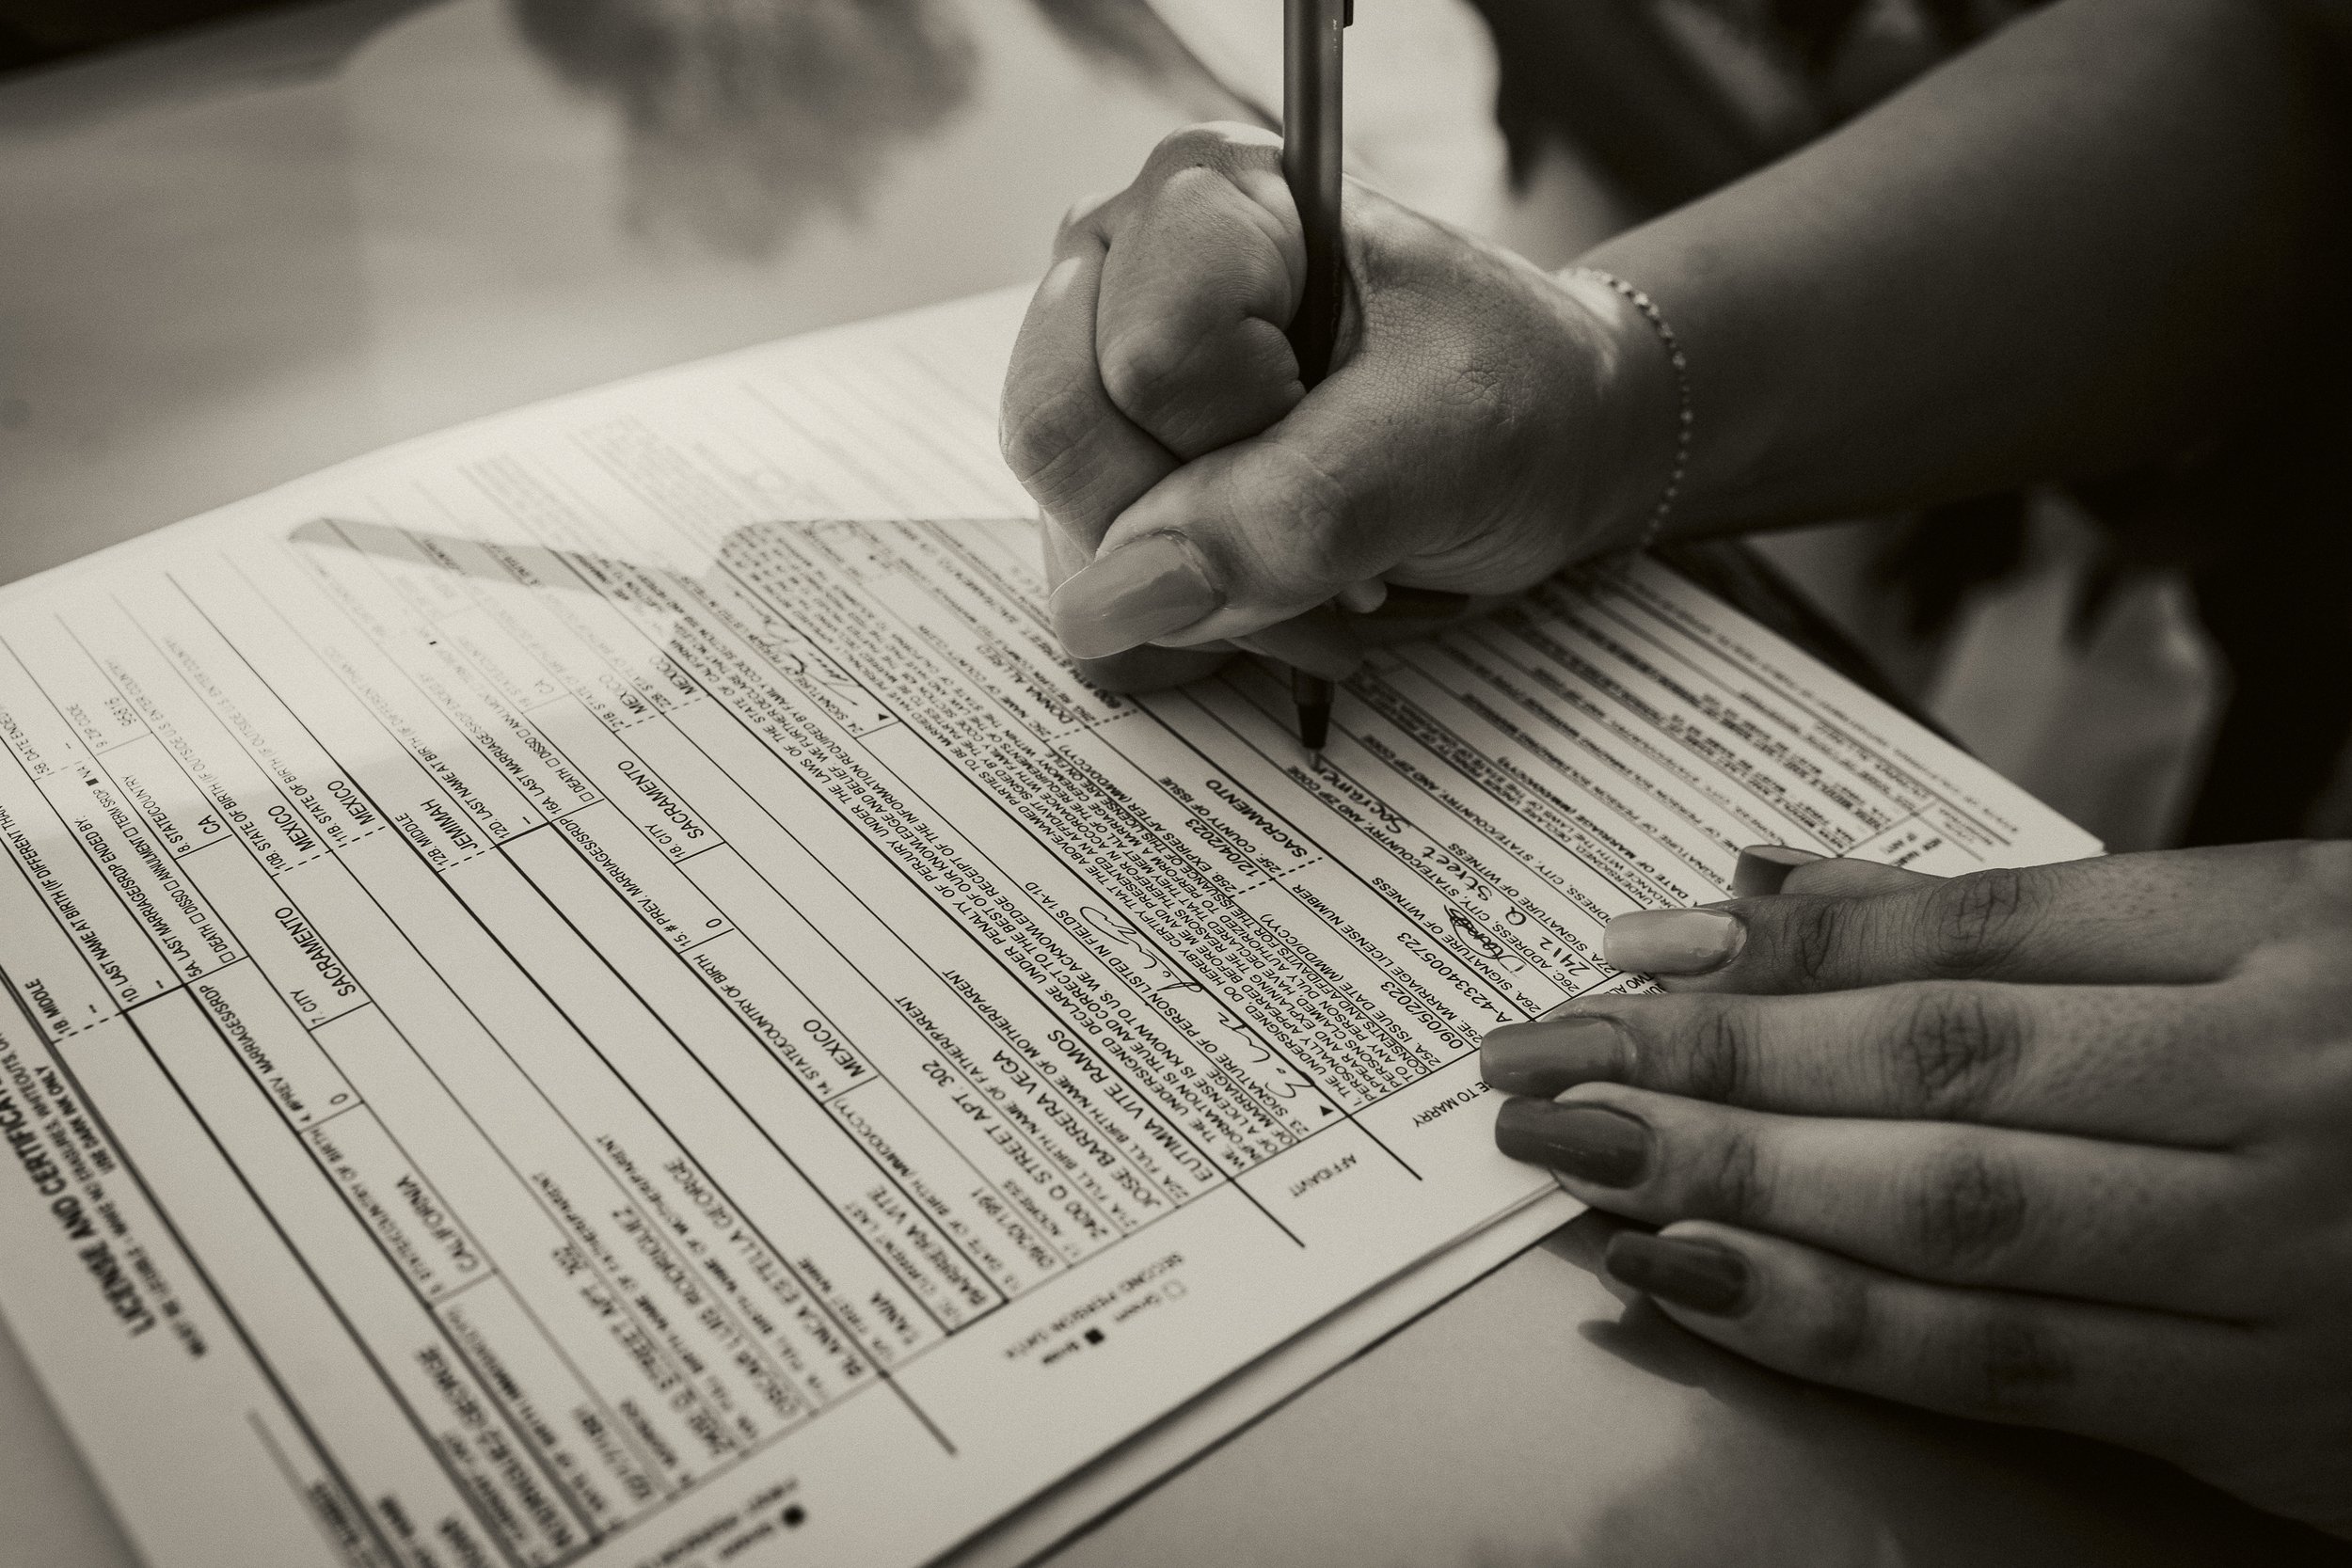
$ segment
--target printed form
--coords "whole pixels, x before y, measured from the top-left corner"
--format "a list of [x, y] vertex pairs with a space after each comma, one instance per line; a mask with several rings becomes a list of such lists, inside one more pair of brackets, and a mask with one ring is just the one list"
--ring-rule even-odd
[[139, 1548], [157, 1565], [916, 1564], [938, 1556], [1406, 1270], [1505, 1221], [1529, 1238], [1575, 1210], [1545, 1179], [1494, 1152], [1479, 1034], [1623, 979], [1597, 961], [1611, 914], [1721, 897], [1738, 846], [1778, 841], [1951, 871], [2091, 853], [2091, 841], [1953, 750], [1656, 566], [1627, 568], [1374, 662], [1345, 688], [1322, 765], [1298, 752], [1280, 683], [1247, 662], [1197, 688], [1133, 702], [1082, 685], [1042, 622], [1034, 521], [994, 453], [993, 397], [1021, 301], [1003, 295], [712, 360], [419, 441], [8, 589], [0, 599], [1, 1307]]

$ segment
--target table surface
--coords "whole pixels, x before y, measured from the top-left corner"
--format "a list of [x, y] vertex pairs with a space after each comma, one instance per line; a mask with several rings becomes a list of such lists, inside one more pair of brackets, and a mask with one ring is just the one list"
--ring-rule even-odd
[[[1056, 220], [1074, 198], [1122, 183], [1163, 133], [1192, 119], [1242, 116], [1277, 95], [1251, 0], [795, 0], [686, 8], [642, 0], [349, 0], [0, 86], [0, 581], [15, 578], [398, 438], [549, 394], [777, 335], [1019, 281], [1041, 271]], [[1740, 1362], [1601, 1287], [1589, 1216], [1470, 1288], [1061, 1548], [1055, 1565], [1334, 1564], [2141, 1564], [2349, 1560], [2149, 1462], [2083, 1442], [1957, 1423], [1803, 1386]], [[1526, 192], [1503, 186], [1486, 34], [1458, 0], [1384, 0], [1351, 37], [1352, 154], [1393, 191], [1555, 264], [1620, 220], [1571, 153], [1550, 157]], [[126, 1568], [133, 1560], [14, 1345], [0, 1332], [0, 1511], [15, 1560], [55, 1568]], [[705, 19], [654, 50], [641, 29]]]

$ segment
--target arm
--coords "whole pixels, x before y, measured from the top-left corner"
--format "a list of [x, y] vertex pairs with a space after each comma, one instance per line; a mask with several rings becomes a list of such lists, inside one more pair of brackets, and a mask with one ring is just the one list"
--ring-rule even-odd
[[2352, 203], [2346, 129], [2328, 102], [2334, 48], [2300, 8], [2262, 0], [2071, 0], [2023, 21], [1822, 142], [1716, 195], [1606, 244], [1586, 260], [1650, 291], [1688, 346], [1699, 427], [1682, 515], [1687, 528], [1716, 530], [1851, 514], [2118, 467], [2228, 424], [2296, 368], [2288, 360], [2337, 306], [2326, 283], [2347, 265], [2342, 215]]
[[1614, 1238], [1606, 1267], [1706, 1338], [1811, 1379], [1972, 1417], [2084, 1433], [2157, 1454], [2258, 1505], [2352, 1539], [2352, 845], [2286, 843], [2123, 855], [1950, 879], [1776, 847], [1743, 851], [1730, 902], [1616, 916], [1603, 938], [1610, 963], [1656, 974], [1664, 995], [1591, 993], [1486, 1038], [1481, 1075], [1505, 1096], [1496, 1132], [1505, 1153], [1555, 1167], [1565, 1189], [1600, 1209], [1663, 1228]]
[[[1688, 348], [1696, 419], [1691, 463], [1669, 527], [1696, 533], [1829, 516], [2120, 467], [2262, 413], [2341, 312], [2324, 283], [2345, 263], [2352, 155], [2329, 98], [2347, 51], [2340, 0], [2063, 0], [1802, 154], [1604, 246], [1587, 259], [1650, 292]], [[1518, 591], [1573, 561], [1638, 540], [1672, 467], [1676, 395], [1665, 359], [1640, 313], [1591, 277], [1554, 277], [1351, 183], [1343, 207], [1349, 300], [1331, 377], [1305, 392], [1281, 334], [1295, 309], [1301, 240], [1271, 137], [1206, 126], [1172, 135], [1128, 190], [1072, 216], [1017, 346], [1004, 401], [1006, 454], [1045, 512], [1056, 625], [1105, 685], [1156, 685], [1202, 672], [1196, 645], [1237, 641], [1326, 673], [1345, 673], [1355, 624], [1311, 612], [1337, 597], [1360, 610], [1386, 583], [1475, 595]]]

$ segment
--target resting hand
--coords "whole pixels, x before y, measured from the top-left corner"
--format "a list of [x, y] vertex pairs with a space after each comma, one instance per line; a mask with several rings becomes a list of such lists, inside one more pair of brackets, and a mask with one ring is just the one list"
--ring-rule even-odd
[[1486, 1081], [1514, 1095], [1497, 1125], [1505, 1151], [1557, 1167], [1563, 1186], [1595, 1206], [1664, 1228], [1613, 1239], [1608, 1267], [1695, 1333], [1798, 1375], [1964, 1415], [2074, 1430], [2159, 1454], [2262, 1507], [2352, 1536], [2352, 844], [2268, 845], [2127, 856], [1939, 880], [1837, 860], [1798, 866], [1779, 895], [1619, 917], [1606, 937], [1613, 963], [1659, 974], [1669, 995], [1593, 999], [1487, 1038]]
[[[1346, 626], [1322, 607], [1336, 597], [1370, 609], [1384, 582], [1472, 595], [1518, 591], [1576, 558], [1631, 541], [1665, 481], [1674, 415], [1670, 373], [1647, 326], [1602, 285], [1560, 279], [1351, 182], [1344, 191], [1345, 307], [1328, 379], [1306, 392], [1286, 335], [1304, 281], [1304, 242], [1272, 135], [1240, 126], [1201, 126], [1169, 135], [1131, 187], [1070, 216], [1019, 338], [1004, 395], [1002, 438], [1008, 462], [1044, 510], [1055, 625], [1073, 656], [1097, 660], [1151, 643], [1190, 649], [1235, 639], [1327, 675], [1344, 674], [1356, 657]], [[1200, 657], [1152, 651], [1090, 672], [1129, 688], [1184, 678], [1206, 667]]]

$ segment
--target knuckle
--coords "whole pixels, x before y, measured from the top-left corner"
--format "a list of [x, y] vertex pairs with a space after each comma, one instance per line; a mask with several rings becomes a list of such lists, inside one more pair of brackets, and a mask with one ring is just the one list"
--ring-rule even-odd
[[1939, 1160], [1931, 1162], [1910, 1187], [1902, 1224], [1923, 1260], [1940, 1272], [1968, 1277], [1979, 1276], [2019, 1242], [2028, 1220], [2028, 1205], [2023, 1183], [2012, 1166], [1979, 1148], [1963, 1147]]
[[2024, 1044], [2024, 1025], [2015, 1008], [1997, 1000], [1991, 988], [1963, 984], [1922, 987], [1904, 1004], [1885, 1069], [1895, 1079], [1896, 1101], [1913, 1113], [1937, 1119], [1959, 1119], [1981, 1112], [2014, 1077]]
[[1681, 1091], [1695, 1099], [1724, 1102], [1734, 1102], [1747, 1085], [1745, 1031], [1732, 1007], [1703, 1005], [1697, 1006], [1683, 1035]]
[[1213, 121], [1183, 126], [1166, 135], [1155, 147], [1149, 163], [1160, 171], [1204, 168], [1221, 171], [1232, 167], [1244, 146], [1234, 138], [1232, 127]]
[[1185, 253], [1164, 257], [1165, 261], [1190, 263], [1194, 269], [1215, 274], [1223, 268], [1201, 265], [1213, 260], [1221, 261], [1237, 235], [1247, 235], [1247, 227], [1237, 228], [1235, 221], [1251, 204], [1231, 172], [1232, 157], [1220, 156], [1168, 167], [1147, 193], [1137, 237], [1169, 250], [1181, 245]]
[[1833, 897], [1792, 901], [1781, 913], [1785, 916], [1775, 955], [1784, 978], [1799, 990], [1812, 990], [1834, 981], [1848, 923], [1848, 905]]
[[1768, 1201], [1756, 1141], [1747, 1130], [1735, 1128], [1708, 1141], [1705, 1152], [1696, 1160], [1689, 1197], [1698, 1216], [1738, 1224], [1760, 1216]]
[[1207, 123], [1195, 123], [1179, 127], [1166, 134], [1155, 146], [1151, 161], [1155, 164], [1178, 166], [1193, 166], [1210, 161], [1221, 146], [1221, 139]]
[[1126, 332], [1102, 345], [1097, 360], [1103, 384], [1113, 404], [1138, 423], [1152, 429], [1168, 412], [1182, 405], [1193, 388], [1194, 378], [1189, 373], [1199, 344], [1164, 330], [1142, 329]]
[[1057, 228], [1057, 244], [1068, 240], [1089, 228], [1095, 218], [1123, 193], [1115, 191], [1095, 191], [1080, 198], [1066, 210]]
[[1956, 1402], [1968, 1413], [1998, 1419], [2032, 1420], [2043, 1418], [2054, 1408], [2074, 1379], [2075, 1369], [2063, 1342], [2046, 1326], [2021, 1313], [1994, 1312], [1975, 1328], [1969, 1353], [1958, 1362], [1967, 1380]]
[[2030, 932], [2033, 896], [2027, 876], [2016, 868], [1991, 868], [1956, 878], [1931, 890], [1922, 903], [1924, 946], [1934, 963], [1944, 972], [1961, 977], [1983, 974], [2012, 956]]

